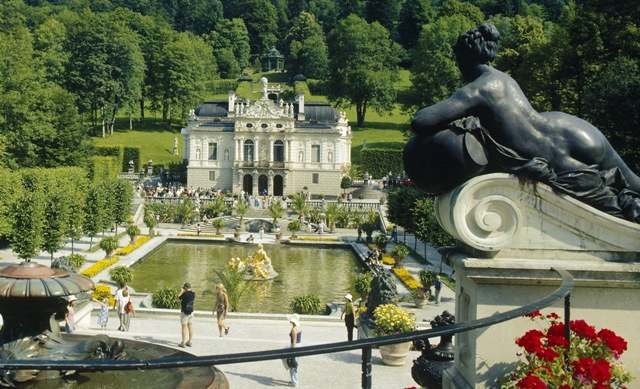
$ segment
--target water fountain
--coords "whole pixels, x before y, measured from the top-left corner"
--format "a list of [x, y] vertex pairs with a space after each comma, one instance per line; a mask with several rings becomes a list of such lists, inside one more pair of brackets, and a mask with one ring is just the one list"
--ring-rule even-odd
[[[23, 262], [17, 265], [11, 265], [0, 271], [0, 314], [4, 320], [0, 333], [0, 361], [15, 359], [66, 360], [78, 360], [138, 359], [172, 357], [188, 354], [166, 347], [128, 340], [112, 339], [105, 335], [91, 336], [62, 335], [58, 321], [65, 317], [68, 302], [67, 297], [83, 293], [92, 289], [94, 285], [90, 278], [61, 269], [55, 269], [32, 262]], [[150, 382], [174, 383], [178, 386], [187, 383], [194, 386], [223, 388], [228, 386], [224, 375], [213, 367], [168, 369], [150, 372], [79, 373], [74, 371], [24, 370], [4, 370], [0, 372], [0, 386], [10, 386], [21, 385], [51, 387], [53, 380], [65, 380], [64, 387], [72, 387], [88, 380], [99, 386], [113, 383]]]

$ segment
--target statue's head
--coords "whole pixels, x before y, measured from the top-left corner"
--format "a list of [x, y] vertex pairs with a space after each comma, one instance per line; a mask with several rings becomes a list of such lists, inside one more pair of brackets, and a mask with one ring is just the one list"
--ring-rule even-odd
[[494, 60], [497, 54], [498, 41], [500, 38], [500, 34], [494, 25], [490, 24], [482, 24], [476, 29], [470, 30], [465, 33], [460, 35], [453, 49], [459, 66], [463, 67], [466, 64], [478, 64], [476, 63], [486, 64]]

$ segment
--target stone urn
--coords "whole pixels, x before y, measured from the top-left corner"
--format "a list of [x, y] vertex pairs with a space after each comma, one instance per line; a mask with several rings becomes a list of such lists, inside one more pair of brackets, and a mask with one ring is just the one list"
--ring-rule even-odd
[[[413, 380], [424, 388], [431, 389], [442, 388], [442, 383], [443, 371], [454, 365], [454, 350], [452, 341], [453, 335], [441, 336], [440, 342], [437, 346], [432, 348], [428, 341], [416, 341], [416, 347], [422, 351], [421, 356], [414, 360], [411, 371]], [[454, 324], [455, 322], [455, 316], [450, 314], [447, 310], [440, 315], [436, 316], [430, 323], [433, 328]]]
[[241, 237], [241, 229], [240, 227], [236, 227], [234, 230], [234, 239], [239, 241]]
[[401, 343], [387, 345], [383, 345], [379, 346], [379, 348], [382, 359], [383, 364], [390, 366], [403, 366], [412, 344], [412, 342], [405, 342]]

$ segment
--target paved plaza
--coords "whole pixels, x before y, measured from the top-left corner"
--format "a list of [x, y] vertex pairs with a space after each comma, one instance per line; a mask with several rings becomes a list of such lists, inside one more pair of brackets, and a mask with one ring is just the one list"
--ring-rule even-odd
[[[290, 327], [285, 315], [270, 314], [229, 313], [228, 323], [231, 327], [229, 335], [221, 338], [218, 334], [214, 315], [210, 312], [196, 311], [193, 347], [184, 350], [198, 356], [267, 350], [287, 347]], [[117, 331], [118, 319], [112, 310], [107, 331], [100, 330], [97, 321], [98, 308], [97, 303], [85, 328], [78, 328], [78, 333], [91, 335], [102, 333], [110, 336], [137, 340], [177, 348], [180, 341], [179, 311], [172, 311], [138, 308], [132, 319], [129, 333]], [[299, 371], [299, 388], [357, 388], [361, 386], [361, 350], [347, 352], [301, 357]], [[288, 386], [289, 376], [280, 359], [257, 362], [219, 366], [226, 376], [232, 388], [256, 388]], [[331, 316], [303, 316], [301, 322], [304, 346], [346, 341], [346, 329], [338, 314]], [[378, 350], [373, 350], [372, 382], [374, 388], [404, 388], [417, 386], [411, 377], [412, 360], [419, 356], [419, 352], [411, 351], [404, 366], [400, 367], [383, 366]], [[454, 311], [454, 292], [445, 286], [441, 294], [442, 300], [439, 305], [430, 304], [421, 309], [414, 308], [406, 288], [398, 280], [397, 284], [400, 297], [404, 297], [401, 306], [415, 313], [420, 328], [428, 328], [428, 321], [445, 310]], [[154, 241], [183, 231], [179, 225], [163, 225], [156, 229], [160, 235], [125, 257], [121, 257], [118, 265], [128, 265], [145, 255], [156, 245]], [[105, 257], [103, 250], [89, 252], [89, 240], [84, 238], [74, 244], [75, 251], [87, 256], [89, 266]], [[21, 262], [9, 249], [0, 250], [0, 267]], [[417, 274], [424, 266], [410, 257], [403, 264], [417, 279]], [[436, 269], [440, 266], [438, 252], [427, 246], [427, 258], [431, 264], [430, 268]], [[355, 241], [355, 231], [345, 230], [336, 233], [348, 240]], [[47, 265], [51, 264], [48, 255], [44, 254], [32, 260]], [[268, 234], [261, 240], [257, 238], [254, 243], [275, 243], [274, 237]], [[94, 282], [108, 281], [106, 270], [93, 278]], [[70, 254], [70, 243], [57, 256]], [[125, 236], [120, 238], [120, 246], [127, 245], [129, 238]], [[365, 251], [367, 246], [361, 245], [356, 251]], [[412, 236], [406, 242], [413, 248]], [[134, 295], [134, 302], [138, 302], [139, 296]], [[451, 273], [445, 265], [443, 271]], [[404, 238], [401, 232], [398, 238]]]

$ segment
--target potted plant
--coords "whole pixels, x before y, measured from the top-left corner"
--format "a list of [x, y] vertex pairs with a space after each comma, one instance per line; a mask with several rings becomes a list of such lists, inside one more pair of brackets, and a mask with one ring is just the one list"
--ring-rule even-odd
[[129, 267], [125, 266], [117, 266], [110, 269], [109, 272], [110, 279], [117, 284], [121, 286], [130, 284], [133, 278], [133, 272]]
[[243, 221], [245, 215], [250, 209], [250, 204], [246, 201], [239, 199], [236, 206], [235, 210], [239, 218], [239, 229], [241, 230], [244, 228]]
[[[416, 328], [416, 321], [415, 317], [396, 305], [392, 304], [381, 304], [373, 311], [374, 323], [374, 334], [377, 336], [382, 336], [398, 334], [414, 331]], [[403, 366], [412, 343], [410, 342], [400, 343], [380, 346], [380, 351], [383, 363], [390, 366]]]
[[379, 250], [384, 251], [389, 241], [388, 237], [384, 234], [380, 234], [375, 237], [374, 243], [377, 246]]
[[69, 256], [69, 264], [72, 266], [74, 270], [78, 270], [86, 264], [87, 260], [85, 256], [77, 253], [74, 253]]
[[430, 296], [431, 294], [431, 287], [435, 284], [437, 273], [434, 271], [426, 269], [423, 268], [419, 273], [419, 278], [424, 290], [429, 292]]
[[111, 258], [113, 253], [118, 247], [118, 241], [116, 237], [112, 236], [109, 236], [102, 238], [100, 242], [99, 243], [99, 247], [103, 250], [104, 250], [106, 254], [106, 258], [109, 259]]
[[269, 205], [268, 209], [269, 213], [273, 219], [273, 226], [277, 225], [277, 223], [278, 219], [283, 217], [284, 213], [284, 209], [282, 205], [282, 201], [276, 200]]
[[159, 216], [156, 216], [154, 212], [153, 212], [146, 209], [145, 210], [143, 221], [149, 230], [149, 236], [154, 236], [154, 229], [159, 223]]
[[409, 248], [403, 243], [398, 243], [393, 246], [393, 247], [391, 251], [391, 256], [394, 258], [396, 267], [400, 267], [402, 262], [409, 254]]
[[223, 219], [221, 218], [217, 218], [213, 220], [212, 225], [216, 230], [216, 234], [220, 234], [221, 233], [221, 229], [224, 228], [225, 224]]
[[135, 244], [135, 238], [141, 233], [140, 229], [137, 225], [131, 224], [127, 227], [126, 231], [127, 235], [130, 237], [130, 244], [133, 245]]
[[411, 291], [414, 301], [416, 308], [424, 308], [427, 304], [429, 297], [429, 292], [428, 292], [422, 288], [416, 288]]
[[569, 339], [565, 338], [565, 324], [555, 312], [545, 315], [537, 311], [527, 315], [531, 320], [545, 323], [547, 328], [542, 330], [538, 329], [528, 331], [515, 341], [517, 345], [524, 348], [523, 356], [516, 369], [505, 377], [506, 381], [501, 388], [574, 388], [578, 387], [593, 388], [624, 388], [633, 378], [621, 363], [620, 357], [627, 349], [627, 341], [607, 328], [598, 331], [583, 320], [571, 320]]
[[289, 223], [287, 228], [291, 233], [291, 237], [294, 238], [296, 237], [296, 232], [300, 231], [302, 227], [301, 222], [298, 220], [294, 220]]

